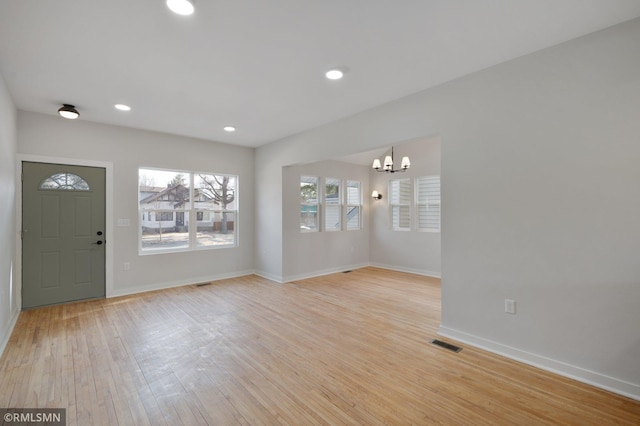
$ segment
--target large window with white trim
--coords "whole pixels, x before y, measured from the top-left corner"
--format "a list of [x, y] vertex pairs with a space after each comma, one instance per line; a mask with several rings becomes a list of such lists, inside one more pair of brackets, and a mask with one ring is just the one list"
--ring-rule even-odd
[[147, 254], [174, 251], [231, 247], [237, 246], [238, 224], [238, 177], [234, 175], [140, 168], [138, 189], [140, 230], [140, 253]]

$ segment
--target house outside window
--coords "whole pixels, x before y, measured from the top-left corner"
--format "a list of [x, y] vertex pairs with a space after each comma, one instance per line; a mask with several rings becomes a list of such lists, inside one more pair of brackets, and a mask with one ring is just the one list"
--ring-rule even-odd
[[139, 168], [140, 249], [141, 255], [160, 252], [229, 247], [237, 246], [237, 199], [238, 177], [231, 175]]

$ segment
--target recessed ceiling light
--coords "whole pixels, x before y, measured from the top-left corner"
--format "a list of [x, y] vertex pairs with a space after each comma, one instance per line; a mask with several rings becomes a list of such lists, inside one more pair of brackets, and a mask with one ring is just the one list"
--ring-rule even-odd
[[235, 126], [227, 125], [226, 127], [225, 125], [223, 129], [228, 132], [234, 132], [236, 131], [236, 127]]
[[127, 105], [123, 104], [115, 104], [114, 107], [119, 110], [122, 111], [130, 111], [131, 109], [131, 107]]
[[62, 104], [64, 105], [60, 108], [58, 110], [59, 115], [67, 119], [76, 119], [78, 118], [80, 114], [79, 113], [73, 105], [67, 104]]
[[170, 10], [177, 14], [182, 15], [190, 15], [194, 13], [194, 0], [166, 0], [166, 3]]
[[344, 74], [343, 71], [342, 71], [338, 69], [333, 69], [326, 72], [326, 78], [330, 79], [331, 80], [338, 80], [342, 78]]

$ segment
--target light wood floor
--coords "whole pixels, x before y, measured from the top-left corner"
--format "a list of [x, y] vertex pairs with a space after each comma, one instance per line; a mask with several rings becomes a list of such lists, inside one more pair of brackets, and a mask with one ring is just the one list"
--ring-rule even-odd
[[464, 425], [587, 425], [640, 424], [640, 403], [469, 347], [456, 354], [429, 344], [440, 322], [440, 280], [370, 268], [360, 270], [280, 285], [255, 276], [220, 281], [204, 286], [190, 286], [118, 298], [77, 303], [22, 312], [0, 363], [0, 407], [67, 407], [68, 425], [197, 425], [276, 424], [307, 425], [457, 424]]

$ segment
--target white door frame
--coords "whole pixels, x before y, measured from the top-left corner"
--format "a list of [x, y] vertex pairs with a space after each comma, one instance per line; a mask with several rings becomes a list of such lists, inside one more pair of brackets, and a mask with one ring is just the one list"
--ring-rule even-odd
[[106, 173], [105, 212], [105, 297], [111, 297], [114, 289], [113, 275], [114, 232], [113, 225], [114, 211], [113, 163], [97, 161], [57, 157], [42, 156], [26, 154], [17, 154], [15, 203], [16, 207], [16, 257], [15, 280], [18, 291], [17, 299], [19, 302], [19, 309], [22, 310], [22, 240], [21, 236], [22, 224], [22, 161], [41, 163], [66, 164], [71, 165], [104, 168]]

